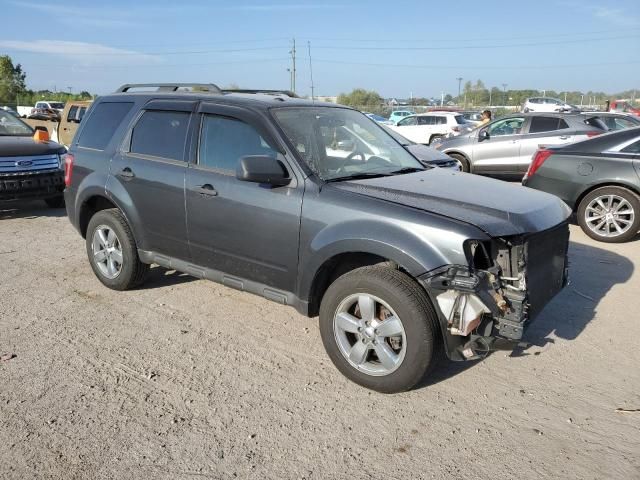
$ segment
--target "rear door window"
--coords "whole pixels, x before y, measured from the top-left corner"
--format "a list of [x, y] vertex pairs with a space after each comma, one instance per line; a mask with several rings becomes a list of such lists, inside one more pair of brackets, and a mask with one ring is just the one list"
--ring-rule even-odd
[[530, 123], [529, 134], [547, 132], [569, 128], [569, 127], [565, 120], [561, 118], [556, 117], [552, 117], [536, 116], [531, 119], [531, 125]]
[[138, 154], [175, 160], [183, 161], [190, 113], [174, 111], [162, 111], [146, 110], [140, 118], [133, 129], [131, 136], [130, 152]]
[[116, 130], [133, 106], [133, 102], [102, 102], [95, 106], [91, 115], [82, 131], [78, 142], [78, 146], [91, 149], [104, 150], [108, 144]]
[[609, 129], [608, 125], [599, 117], [590, 117], [592, 118], [588, 118], [583, 122], [587, 125], [595, 127], [605, 131]]

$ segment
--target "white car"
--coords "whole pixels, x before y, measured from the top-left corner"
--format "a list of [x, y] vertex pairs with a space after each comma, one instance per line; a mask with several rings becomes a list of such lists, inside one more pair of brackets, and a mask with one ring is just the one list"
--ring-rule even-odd
[[63, 102], [53, 101], [38, 101], [35, 105], [31, 113], [33, 113], [37, 110], [55, 110], [62, 114], [65, 106]]
[[472, 130], [474, 126], [466, 121], [464, 117], [460, 113], [452, 112], [433, 112], [429, 113], [413, 115], [406, 117], [398, 122], [397, 125], [391, 125], [390, 127], [405, 137], [414, 142], [420, 144], [431, 144], [434, 140], [449, 137], [453, 137]]
[[575, 112], [579, 110], [577, 107], [566, 103], [559, 99], [548, 97], [534, 97], [526, 99], [521, 110], [525, 113], [532, 112]]

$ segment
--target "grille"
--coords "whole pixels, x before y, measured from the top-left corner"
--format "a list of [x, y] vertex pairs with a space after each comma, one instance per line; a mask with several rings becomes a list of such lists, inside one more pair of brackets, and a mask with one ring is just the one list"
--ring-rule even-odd
[[15, 157], [0, 157], [0, 175], [11, 175], [19, 173], [24, 173], [35, 172], [45, 170], [51, 170], [59, 168], [59, 157], [55, 154], [50, 155]]
[[529, 296], [529, 318], [533, 319], [541, 312], [544, 307], [566, 284], [566, 278], [567, 256], [569, 236], [569, 228], [567, 222], [556, 227], [528, 236], [525, 247], [525, 259], [527, 266], [527, 284]]

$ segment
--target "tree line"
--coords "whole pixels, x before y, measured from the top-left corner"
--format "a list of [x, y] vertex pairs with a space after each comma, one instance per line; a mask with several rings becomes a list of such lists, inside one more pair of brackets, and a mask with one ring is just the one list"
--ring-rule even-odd
[[14, 108], [18, 105], [35, 105], [36, 102], [42, 100], [51, 100], [64, 102], [72, 100], [91, 100], [94, 96], [86, 90], [79, 93], [59, 92], [54, 92], [48, 89], [42, 90], [31, 90], [26, 87], [26, 75], [20, 63], [14, 65], [10, 56], [6, 55], [0, 55], [0, 106], [9, 106]]

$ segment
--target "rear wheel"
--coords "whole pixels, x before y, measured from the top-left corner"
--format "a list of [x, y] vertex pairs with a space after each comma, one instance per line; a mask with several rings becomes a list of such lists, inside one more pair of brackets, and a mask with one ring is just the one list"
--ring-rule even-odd
[[95, 274], [104, 285], [115, 290], [127, 290], [137, 286], [143, 282], [149, 269], [149, 265], [142, 263], [138, 257], [137, 248], [132, 232], [122, 213], [117, 209], [108, 209], [97, 212], [91, 219], [88, 226], [86, 238], [86, 248], [91, 266]]
[[64, 207], [65, 203], [64, 200], [64, 196], [60, 195], [55, 197], [45, 199], [45, 202], [49, 208], [60, 208]]
[[365, 387], [384, 393], [394, 393], [408, 390], [415, 386], [434, 365], [437, 348], [437, 319], [434, 309], [424, 291], [411, 278], [399, 271], [386, 266], [371, 266], [356, 269], [341, 276], [329, 288], [322, 299], [320, 311], [320, 330], [324, 346], [334, 365], [349, 379]]
[[460, 163], [462, 172], [466, 172], [469, 173], [470, 171], [470, 165], [468, 160], [462, 155], [454, 153], [450, 154], [448, 154], [450, 157], [456, 160]]
[[630, 240], [635, 237], [640, 229], [640, 198], [634, 193], [626, 188], [613, 186], [599, 188], [587, 194], [579, 204], [577, 215], [579, 224], [584, 232], [590, 237], [596, 240], [609, 243], [620, 243]]

